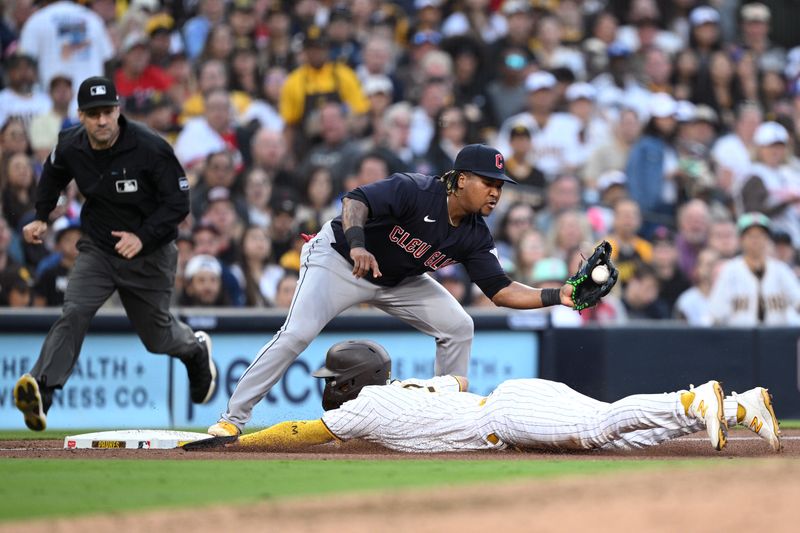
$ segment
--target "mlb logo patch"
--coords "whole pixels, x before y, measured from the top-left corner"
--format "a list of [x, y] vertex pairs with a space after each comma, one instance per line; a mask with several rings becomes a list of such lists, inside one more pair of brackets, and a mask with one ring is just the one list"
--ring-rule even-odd
[[115, 182], [116, 188], [117, 193], [133, 193], [138, 191], [138, 184], [137, 180], [133, 179], [127, 179], [125, 180], [119, 180]]
[[183, 176], [179, 178], [179, 189], [182, 190], [189, 190], [190, 187], [188, 179], [184, 176]]
[[107, 91], [106, 86], [102, 85], [98, 85], [94, 86], [90, 86], [90, 95], [93, 96], [97, 96], [106, 95]]

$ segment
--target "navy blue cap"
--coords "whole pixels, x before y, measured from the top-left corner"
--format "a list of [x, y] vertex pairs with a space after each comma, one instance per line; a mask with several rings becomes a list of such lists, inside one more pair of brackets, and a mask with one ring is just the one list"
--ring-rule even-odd
[[504, 174], [505, 164], [504, 158], [498, 150], [483, 144], [472, 144], [464, 147], [458, 154], [455, 160], [453, 170], [468, 171], [487, 178], [500, 180], [516, 184], [517, 182]]

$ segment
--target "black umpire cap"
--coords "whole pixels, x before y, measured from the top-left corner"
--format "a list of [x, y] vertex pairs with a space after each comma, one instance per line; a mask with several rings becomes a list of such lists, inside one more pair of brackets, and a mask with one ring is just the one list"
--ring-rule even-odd
[[516, 184], [517, 182], [504, 174], [505, 164], [504, 158], [498, 150], [483, 144], [472, 144], [466, 146], [458, 153], [454, 163], [453, 170], [468, 171], [483, 177], [494, 179], [498, 179], [507, 182]]
[[115, 85], [112, 81], [104, 77], [90, 77], [83, 81], [80, 86], [78, 92], [78, 108], [82, 111], [98, 107], [119, 106], [120, 102]]

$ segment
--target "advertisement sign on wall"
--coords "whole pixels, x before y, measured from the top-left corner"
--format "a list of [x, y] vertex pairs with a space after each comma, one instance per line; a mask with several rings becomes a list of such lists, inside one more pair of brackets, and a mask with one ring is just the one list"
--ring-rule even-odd
[[[269, 336], [250, 333], [212, 333], [214, 357], [220, 374], [217, 390], [208, 404], [200, 406], [190, 403], [185, 369], [179, 361], [148, 353], [135, 335], [125, 334], [91, 335], [87, 337], [76, 369], [65, 388], [57, 393], [48, 418], [48, 427], [54, 429], [89, 428], [93, 429], [190, 427], [201, 428], [215, 422], [226, 409], [226, 404], [238, 380]], [[309, 375], [324, 363], [325, 353], [332, 344], [346, 339], [367, 338], [381, 343], [392, 356], [394, 378], [428, 377], [433, 374], [435, 344], [431, 338], [415, 332], [395, 332], [375, 333], [342, 332], [321, 334], [289, 368], [284, 377], [254, 410], [250, 427], [262, 427], [287, 419], [311, 419], [321, 416], [321, 381]], [[488, 394], [498, 384], [506, 379], [537, 376], [539, 347], [537, 335], [533, 332], [479, 331], [475, 335], [469, 372], [471, 393]], [[21, 416], [13, 405], [12, 387], [20, 375], [30, 369], [40, 348], [43, 336], [39, 334], [6, 334], [0, 347], [0, 429], [24, 428]]]

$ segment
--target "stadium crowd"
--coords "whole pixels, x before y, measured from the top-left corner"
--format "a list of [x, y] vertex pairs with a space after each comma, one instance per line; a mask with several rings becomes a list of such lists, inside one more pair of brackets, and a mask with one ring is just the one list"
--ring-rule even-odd
[[[289, 307], [297, 280], [302, 239], [338, 213], [343, 192], [399, 172], [445, 173], [464, 144], [486, 142], [506, 155], [506, 172], [520, 183], [504, 187], [501, 205], [489, 219], [501, 261], [512, 278], [539, 287], [560, 286], [595, 242], [605, 238], [614, 245], [621, 283], [599, 306], [579, 314], [564, 307], [546, 310], [555, 325], [678, 318], [694, 325], [800, 324], [800, 158], [800, 31], [800, 2], [719, 0], [134, 0], [43, 1], [5, 0], [0, 25], [3, 83], [0, 93], [0, 306], [60, 306], [80, 235], [81, 196], [70, 188], [51, 217], [52, 231], [45, 247], [24, 244], [19, 231], [32, 218], [37, 177], [62, 128], [78, 124], [75, 91], [85, 77], [105, 74], [115, 81], [127, 117], [144, 123], [170, 141], [191, 182], [192, 211], [181, 227], [175, 306]], [[492, 306], [456, 264], [432, 274], [465, 305]], [[747, 297], [734, 287], [749, 275], [756, 300], [754, 313], [740, 313]], [[777, 295], [760, 289], [767, 273], [779, 272]], [[753, 274], [731, 270], [741, 252]]]

